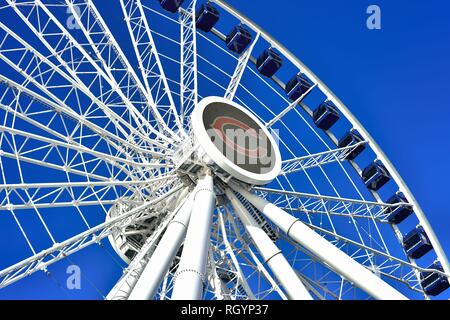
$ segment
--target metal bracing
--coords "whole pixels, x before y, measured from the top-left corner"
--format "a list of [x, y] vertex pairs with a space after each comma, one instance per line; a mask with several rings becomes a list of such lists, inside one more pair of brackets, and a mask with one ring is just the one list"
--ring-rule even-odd
[[[172, 129], [168, 127], [157, 107], [158, 105], [153, 99], [150, 93], [146, 91], [140, 80], [111, 32], [91, 0], [66, 0], [68, 7], [72, 12], [73, 16], [83, 32], [90, 46], [95, 53], [103, 68], [109, 77], [128, 108], [135, 110], [136, 115], [149, 132], [155, 135], [160, 139], [170, 141], [169, 136], [178, 141], [178, 135], [174, 133]], [[154, 129], [158, 126], [162, 131]], [[102, 38], [99, 41], [93, 40], [95, 39]]]
[[250, 58], [254, 48], [260, 36], [260, 33], [257, 33], [255, 38], [252, 43], [246, 51], [239, 57], [237, 65], [228, 85], [227, 89], [225, 93], [224, 97], [230, 100], [233, 100], [236, 94], [236, 92], [239, 87], [241, 80], [246, 69]]
[[[38, 128], [48, 132], [52, 135], [59, 138], [63, 141], [71, 140], [84, 145], [88, 139], [90, 143], [89, 146], [95, 150], [97, 146], [106, 143], [111, 150], [111, 154], [115, 152], [125, 157], [132, 157], [137, 159], [143, 157], [162, 157], [164, 154], [157, 152], [141, 148], [108, 131], [89, 120], [89, 116], [84, 114], [79, 114], [64, 104], [56, 103], [44, 97], [12, 80], [0, 75], [0, 82], [4, 90], [0, 91], [0, 108], [7, 113], [11, 113], [14, 117], [19, 118]], [[43, 113], [51, 115], [50, 120], [46, 118], [45, 120], [41, 117]], [[62, 122], [64, 131], [62, 132], [60, 125]], [[67, 119], [71, 119], [71, 123], [68, 123]], [[104, 127], [109, 128], [109, 123]]]
[[177, 111], [175, 105], [166, 76], [165, 75], [155, 43], [152, 36], [150, 26], [145, 14], [140, 0], [121, 0], [121, 5], [132, 41], [136, 56], [137, 57], [140, 71], [143, 78], [145, 87], [151, 99], [151, 103], [155, 104], [166, 123], [172, 128], [175, 124], [182, 133], [184, 130]]
[[198, 101], [197, 60], [197, 33], [195, 17], [197, 0], [190, 0], [190, 3], [187, 9], [180, 9], [179, 13], [180, 35], [180, 110], [181, 118], [183, 123], [188, 120], [187, 117], [197, 105]]
[[398, 300], [406, 299], [406, 297], [379, 278], [373, 273], [350, 257], [334, 245], [329, 242], [300, 221], [274, 205], [241, 187], [234, 183], [232, 187], [238, 192], [242, 194], [270, 220], [290, 237], [311, 252], [338, 273], [372, 296], [377, 299]]
[[212, 216], [215, 209], [215, 204], [216, 198], [213, 183], [213, 178], [210, 174], [206, 174], [206, 176], [200, 179], [198, 183], [198, 189], [194, 195], [192, 211], [180, 261], [177, 272], [174, 277], [174, 287], [172, 295], [172, 300], [197, 300], [201, 299], [203, 291], [203, 285], [206, 275], [206, 265], [210, 242]]
[[168, 225], [157, 247], [152, 254], [141, 274], [136, 284], [130, 294], [128, 300], [148, 300], [152, 299], [161, 283], [170, 266], [173, 262], [175, 256], [185, 238], [193, 206], [194, 195], [199, 191], [199, 187], [197, 186], [185, 202], [171, 222]]
[[309, 89], [293, 102], [291, 103], [283, 110], [272, 119], [268, 122], [266, 123], [266, 127], [270, 128], [271, 127], [276, 123], [279, 121], [292, 110], [296, 108], [316, 86], [317, 85], [312, 85]]
[[186, 188], [180, 192], [177, 203], [179, 203], [176, 209], [167, 215], [157, 228], [146, 241], [139, 252], [133, 259], [126, 269], [123, 275], [109, 292], [106, 298], [108, 300], [124, 300], [128, 299], [131, 292], [141, 276], [143, 271], [154, 252], [161, 238], [169, 224], [173, 221], [175, 215], [179, 213], [180, 208], [183, 207], [186, 202], [186, 197], [189, 192], [189, 188]]
[[171, 180], [175, 180], [175, 176], [171, 175], [167, 175], [145, 181], [97, 181], [75, 182], [51, 183], [30, 183], [8, 184], [0, 184], [0, 210], [15, 210], [49, 208], [74, 207], [105, 205], [115, 204], [116, 200], [109, 200], [113, 197], [119, 201], [128, 202], [127, 198], [137, 196], [141, 199], [146, 199], [156, 190], [167, 184]]
[[[0, 126], [0, 133], [4, 134], [8, 134], [15, 137], [20, 136], [24, 138], [24, 142], [19, 146], [15, 152], [23, 151], [23, 155], [27, 155], [33, 152], [33, 148], [39, 148], [40, 150], [50, 148], [48, 149], [58, 148], [71, 150], [78, 154], [82, 153], [90, 156], [96, 158], [96, 161], [103, 161], [117, 168], [122, 171], [126, 172], [124, 166], [131, 166], [145, 168], [154, 168], [167, 167], [168, 165], [164, 164], [147, 162], [149, 163], [140, 163], [117, 157], [90, 149], [73, 143], [68, 143], [53, 139], [44, 137], [24, 131], [1, 125]], [[33, 141], [32, 147], [27, 148], [28, 146], [26, 142]], [[41, 145], [37, 142], [43, 143]], [[6, 148], [2, 150], [7, 150]]]
[[[419, 282], [413, 271], [424, 272], [428, 269], [419, 267], [396, 257], [368, 246], [363, 245], [357, 242], [314, 225], [306, 223], [306, 225], [320, 234], [329, 239], [329, 241], [346, 253], [354, 259], [364, 265], [368, 264], [366, 251], [370, 252], [371, 256], [376, 257], [377, 264], [373, 267], [369, 265], [367, 267], [373, 272], [407, 285], [411, 289], [418, 292], [422, 292]], [[322, 262], [313, 255], [313, 254], [305, 250], [289, 237], [285, 236], [284, 239], [303, 252], [309, 255], [314, 260], [320, 263]], [[445, 273], [435, 270], [438, 274], [445, 275]], [[306, 270], [300, 269], [301, 272]]]
[[0, 272], [0, 288], [4, 287], [14, 282], [32, 274], [37, 271], [45, 270], [48, 266], [92, 244], [97, 243], [111, 234], [114, 229], [119, 229], [129, 224], [145, 215], [151, 214], [151, 207], [162, 201], [167, 197], [181, 190], [183, 186], [177, 186], [157, 199], [147, 202], [140, 206], [135, 208], [124, 214], [109, 220], [60, 243], [56, 243], [53, 247], [42, 251], [28, 258], [5, 269]]
[[[233, 252], [235, 253], [237, 260], [241, 262], [241, 266], [250, 267], [254, 271], [243, 273], [247, 282], [251, 282], [255, 281], [258, 285], [257, 287], [251, 289], [251, 295], [247, 294], [249, 298], [253, 296], [257, 299], [264, 299], [273, 292], [276, 292], [281, 299], [285, 300], [289, 299], [269, 272], [260, 257], [251, 247], [251, 242], [248, 241], [247, 232], [240, 222], [238, 225], [238, 220], [228, 207], [223, 207], [225, 214], [224, 214], [226, 230], [229, 238], [232, 238], [230, 242], [233, 246]], [[261, 287], [266, 283], [267, 287]]]
[[310, 214], [316, 213], [320, 214], [341, 215], [339, 216], [366, 218], [370, 219], [374, 218], [384, 222], [389, 209], [394, 209], [400, 206], [409, 205], [405, 203], [400, 203], [392, 204], [336, 197], [287, 191], [255, 186], [254, 190], [267, 198], [273, 203], [284, 210], [295, 212], [304, 212]]
[[[127, 82], [123, 75], [118, 81], [109, 74], [107, 74], [109, 69], [101, 69], [86, 51], [85, 47], [90, 48], [91, 43], [82, 45], [78, 42], [73, 37], [42, 2], [38, 0], [31, 6], [16, 1], [14, 8], [17, 13], [28, 26], [38, 37], [45, 46], [52, 54], [52, 58], [56, 58], [57, 60], [79, 84], [85, 84], [85, 91], [100, 92], [100, 98], [106, 92], [110, 98], [112, 95], [116, 101], [118, 96], [122, 102], [117, 106], [104, 100], [106, 105], [112, 109], [117, 108], [122, 114], [125, 105], [125, 112], [133, 125], [143, 131], [144, 127], [155, 135], [164, 140], [164, 135], [153, 129], [147, 121], [131, 102], [138, 104], [138, 93], [130, 88], [126, 89], [126, 86], [131, 84]], [[128, 70], [121, 68], [114, 68], [114, 70], [128, 74]], [[110, 57], [109, 61], [113, 63], [118, 60]], [[110, 85], [110, 90], [105, 90], [103, 86]], [[127, 98], [122, 90], [126, 91], [128, 96]], [[86, 68], [90, 68], [93, 71], [88, 72]], [[149, 133], [145, 131], [141, 133]]]
[[360, 146], [366, 144], [364, 141], [345, 147], [304, 156], [286, 160], [283, 160], [282, 173], [284, 175], [293, 173], [305, 170], [311, 168], [331, 163], [337, 162], [341, 162], [346, 160], [347, 156]]
[[[105, 180], [111, 177], [116, 177], [132, 179], [137, 176], [146, 176], [145, 166], [140, 165], [136, 166], [137, 163], [94, 151], [85, 147], [67, 143], [33, 134], [23, 131], [11, 128], [0, 126], [0, 134], [2, 138], [0, 156], [5, 158], [16, 159], [19, 171], [20, 169], [20, 162], [25, 162], [49, 168], [93, 178], [98, 177]], [[158, 168], [151, 165], [147, 168]]]
[[228, 288], [222, 279], [220, 274], [215, 259], [213, 251], [210, 246], [208, 254], [206, 280], [207, 285], [204, 290], [205, 292], [211, 291], [214, 295], [215, 300], [230, 300], [230, 292]]
[[[73, 70], [69, 67], [67, 62], [63, 61], [56, 53], [54, 53], [62, 67], [69, 71], [69, 75], [64, 72], [59, 66], [53, 63], [2, 23], [0, 23], [0, 30], [5, 33], [0, 36], [3, 41], [8, 43], [8, 49], [0, 49], [0, 58], [25, 78], [23, 86], [28, 87], [28, 83], [35, 85], [37, 88], [57, 103], [71, 102], [78, 101], [78, 106], [71, 108], [80, 111], [87, 107], [81, 104], [81, 100], [87, 99], [88, 108], [86, 112], [92, 112], [92, 108], [96, 107], [101, 109], [105, 115], [113, 120], [112, 122], [122, 135], [130, 140], [139, 138], [139, 145], [152, 147], [156, 146], [164, 149], [165, 145], [150, 138], [141, 131], [136, 130], [141, 126], [135, 124], [135, 115], [126, 106], [109, 103], [109, 100], [114, 93], [113, 87], [105, 92], [102, 90], [98, 98], [93, 87], [87, 87], [77, 76]], [[20, 13], [24, 20], [28, 23], [27, 18]], [[53, 52], [55, 49], [49, 44], [47, 44]], [[95, 73], [94, 77], [98, 80], [98, 75]], [[61, 38], [65, 39], [65, 35], [61, 35]], [[103, 88], [99, 84], [98, 88]], [[60, 98], [63, 94], [63, 99]]]
[[265, 261], [269, 266], [285, 290], [288, 297], [295, 300], [312, 300], [311, 296], [285, 258], [281, 252], [281, 251], [272, 241], [252, 217], [230, 189], [226, 189], [226, 195], [230, 200], [235, 212], [251, 237], [254, 244], [263, 257]]
[[224, 214], [222, 213], [223, 209], [218, 209], [218, 219], [220, 231], [222, 242], [225, 248], [224, 250], [230, 258], [224, 261], [231, 261], [233, 268], [236, 272], [236, 280], [235, 278], [236, 287], [242, 286], [244, 290], [246, 295], [249, 299], [254, 300], [255, 298], [250, 286], [247, 281], [245, 275], [240, 266], [236, 256], [233, 250], [233, 246], [230, 243], [225, 224]]

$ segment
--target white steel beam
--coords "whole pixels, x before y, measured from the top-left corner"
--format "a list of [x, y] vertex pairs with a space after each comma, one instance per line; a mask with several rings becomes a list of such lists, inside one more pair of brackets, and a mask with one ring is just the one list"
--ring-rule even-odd
[[[92, 49], [96, 54], [109, 78], [126, 105], [132, 110], [140, 122], [161, 139], [166, 139], [170, 142], [168, 137], [172, 136], [176, 141], [179, 137], [167, 125], [161, 115], [153, 98], [145, 89], [130, 63], [100, 14], [91, 0], [65, 0], [81, 30], [87, 39]], [[159, 127], [169, 134], [166, 137], [150, 125], [150, 116], [147, 120], [141, 113], [131, 102], [133, 100], [135, 105], [138, 100], [144, 110], [148, 108], [147, 104], [150, 104], [150, 110], [157, 122]], [[104, 41], [95, 42], [94, 37], [98, 38], [100, 35]], [[143, 95], [146, 99], [138, 99]]]
[[[0, 74], [0, 82], [4, 83], [7, 88], [15, 93], [17, 98], [14, 100], [16, 101], [22, 96], [28, 96], [31, 102], [36, 102], [54, 111], [54, 113], [61, 114], [77, 123], [81, 128], [85, 127], [106, 141], [115, 149], [124, 153], [124, 149], [128, 150], [129, 149], [137, 153], [141, 153], [145, 155], [152, 155], [156, 157], [160, 157], [164, 154], [155, 151], [143, 149], [108, 131], [103, 128], [108, 126], [109, 124], [103, 127], [101, 127], [90, 121], [88, 117], [79, 114], [61, 101], [56, 103], [41, 96], [35, 92], [12, 80], [7, 78]], [[12, 103], [8, 106], [3, 104], [0, 99], [0, 107], [6, 111], [12, 113], [16, 116], [38, 127], [42, 127], [41, 123], [33, 119], [29, 113], [32, 113], [34, 109], [26, 108], [19, 103], [15, 104], [15, 108], [12, 107]]]
[[308, 155], [291, 159], [285, 160], [282, 163], [282, 174], [284, 175], [293, 173], [335, 162], [340, 162], [345, 161], [347, 156], [354, 150], [361, 145], [365, 144], [367, 142], [364, 141], [348, 146], [341, 148]]
[[98, 225], [75, 236], [60, 243], [56, 243], [51, 247], [40, 252], [5, 269], [0, 272], [0, 289], [30, 275], [37, 271], [45, 270], [48, 266], [94, 243], [98, 243], [118, 228], [120, 229], [145, 215], [148, 215], [150, 208], [168, 197], [181, 190], [184, 187], [180, 184], [159, 197], [133, 209], [132, 210]]
[[185, 240], [182, 254], [178, 269], [174, 277], [174, 287], [172, 297], [173, 300], [197, 300], [201, 299], [203, 291], [203, 284], [205, 280], [206, 266], [210, 242], [212, 216], [215, 209], [215, 195], [212, 176], [208, 174], [198, 181], [198, 189], [194, 196], [194, 203], [192, 208], [192, 212]]
[[299, 212], [304, 212], [308, 214], [320, 214], [374, 219], [378, 219], [384, 222], [389, 211], [405, 205], [412, 206], [407, 203], [397, 203], [393, 204], [370, 201], [344, 198], [322, 195], [282, 190], [263, 187], [255, 187], [254, 190], [264, 197], [268, 196], [273, 203], [284, 210]]
[[183, 123], [187, 120], [186, 117], [196, 106], [198, 102], [197, 60], [197, 37], [195, 13], [196, 13], [196, 0], [191, 0], [187, 10], [180, 9], [179, 13], [180, 35], [180, 107], [181, 119]]
[[246, 229], [253, 241], [256, 247], [263, 257], [265, 261], [269, 266], [282, 286], [285, 290], [289, 299], [298, 300], [312, 300], [311, 296], [284, 256], [281, 251], [272, 241], [268, 236], [251, 216], [247, 210], [230, 189], [226, 189], [226, 195], [230, 200], [234, 210]]
[[106, 300], [126, 300], [135, 286], [151, 256], [156, 248], [162, 235], [171, 221], [185, 203], [189, 189], [187, 188], [176, 194], [168, 202], [173, 202], [177, 204], [177, 206], [173, 212], [167, 215], [152, 234], [145, 242], [141, 249], [133, 259], [118, 282], [114, 286], [107, 295]]
[[296, 100], [292, 102], [282, 111], [273, 118], [273, 119], [266, 123], [266, 127], [269, 128], [271, 127], [281, 119], [288, 113], [292, 110], [296, 108], [306, 97], [316, 86], [317, 85], [313, 85], [303, 94]]
[[260, 33], [257, 33], [256, 37], [248, 49], [240, 56], [236, 67], [234, 73], [231, 78], [227, 89], [225, 93], [224, 97], [230, 100], [233, 100], [235, 96], [243, 75], [245, 71], [252, 52], [260, 36]]
[[174, 218], [169, 224], [156, 249], [151, 256], [134, 288], [132, 290], [128, 300], [148, 300], [152, 299], [161, 283], [176, 255], [186, 235], [187, 228], [191, 214], [194, 195], [198, 190], [198, 186], [188, 198]]
[[140, 71], [147, 91], [150, 96], [152, 107], [160, 109], [160, 114], [164, 116], [168, 125], [174, 122], [182, 133], [184, 132], [170, 89], [153, 37], [151, 33], [151, 29], [140, 0], [121, 0], [121, 5], [133, 45], [138, 62]]
[[270, 220], [295, 241], [308, 250], [329, 266], [339, 274], [350, 281], [376, 299], [385, 300], [404, 300], [408, 298], [392, 287], [373, 273], [315, 232], [303, 223], [283, 210], [234, 183], [232, 183], [232, 188], [241, 194]]
[[[131, 122], [131, 118], [135, 118], [135, 114], [131, 112], [134, 108], [127, 109], [122, 106], [115, 107], [111, 102], [107, 104], [98, 97], [96, 97], [86, 85], [81, 80], [69, 65], [55, 52], [53, 53], [63, 67], [67, 70], [69, 74], [65, 72], [58, 66], [53, 63], [35, 48], [31, 46], [24, 40], [5, 25], [0, 22], [0, 29], [6, 33], [4, 39], [15, 40], [15, 46], [14, 51], [8, 50], [0, 50], [0, 58], [25, 78], [27, 82], [32, 83], [56, 102], [60, 104], [61, 100], [54, 93], [56, 89], [60, 94], [63, 87], [71, 94], [76, 90], [81, 94], [87, 97], [96, 105], [100, 107], [103, 112], [111, 118], [118, 129], [127, 138], [130, 134], [124, 129], [128, 129], [134, 137], [139, 137], [142, 141], [161, 148], [166, 148], [165, 145], [154, 139], [149, 138], [145, 132], [140, 131], [135, 128], [136, 124]], [[28, 59], [35, 62], [24, 69], [22, 67], [23, 62]], [[26, 24], [30, 24], [26, 17], [19, 11], [17, 11]], [[125, 116], [119, 112], [129, 113], [130, 117], [130, 122], [125, 121]], [[47, 45], [50, 51], [55, 51], [49, 43]], [[32, 29], [38, 34], [43, 35], [36, 30]], [[40, 39], [46, 44], [45, 39]], [[29, 69], [35, 65], [33, 70]], [[113, 107], [117, 112], [112, 111]], [[17, 54], [22, 52], [22, 56]], [[56, 74], [61, 77], [55, 77]], [[70, 91], [67, 85], [71, 87]], [[63, 101], [62, 104], [67, 104]], [[68, 82], [61, 82], [63, 80]]]

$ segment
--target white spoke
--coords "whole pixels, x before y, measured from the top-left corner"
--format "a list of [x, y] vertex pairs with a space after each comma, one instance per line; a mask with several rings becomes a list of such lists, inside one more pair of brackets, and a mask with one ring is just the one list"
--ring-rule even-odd
[[166, 124], [174, 124], [183, 132], [183, 127], [176, 109], [167, 79], [164, 72], [156, 46], [151, 33], [149, 23], [146, 17], [140, 0], [121, 0], [121, 5], [132, 41], [136, 56], [138, 60], [139, 66], [144, 82], [151, 108], [162, 110], [158, 113], [164, 115]]
[[346, 160], [347, 156], [353, 152], [357, 148], [367, 143], [365, 142], [360, 142], [358, 143], [334, 150], [326, 151], [318, 153], [296, 158], [285, 160], [283, 162], [282, 174], [290, 174], [296, 172], [323, 165], [335, 162], [341, 162]]
[[[53, 99], [57, 102], [61, 100], [55, 96], [56, 92], [60, 93], [62, 89], [65, 90], [66, 97], [62, 100], [65, 101], [72, 97], [76, 99], [80, 96], [84, 96], [97, 106], [109, 117], [115, 120], [114, 123], [122, 134], [128, 138], [129, 132], [145, 141], [149, 142], [151, 146], [155, 145], [164, 148], [164, 145], [147, 137], [142, 133], [136, 130], [131, 120], [132, 116], [129, 116], [131, 122], [126, 122], [124, 119], [129, 110], [123, 106], [117, 105], [117, 113], [111, 110], [110, 107], [116, 107], [114, 104], [108, 104], [108, 106], [97, 97], [80, 81], [72, 80], [78, 77], [72, 72], [72, 77], [70, 77], [58, 66], [54, 64], [48, 59], [33, 48], [11, 30], [0, 22], [0, 27], [6, 34], [3, 39], [6, 41], [14, 40], [15, 51], [7, 50], [0, 50], [0, 58], [13, 68], [18, 72], [26, 75], [26, 81], [35, 85]], [[16, 63], [9, 59], [8, 56], [17, 59], [17, 51], [23, 54]], [[27, 65], [26, 69], [22, 69], [20, 65], [29, 60], [33, 62]], [[61, 66], [68, 68], [67, 63], [63, 62]], [[61, 83], [61, 79], [65, 79], [67, 83]], [[72, 108], [76, 110], [79, 108]]]
[[197, 0], [191, 0], [187, 10], [180, 10], [179, 22], [180, 26], [180, 97], [181, 118], [183, 122], [187, 120], [187, 115], [189, 115], [196, 106], [198, 101], [197, 62], [197, 36], [195, 16]]
[[316, 213], [340, 215], [349, 217], [352, 216], [370, 218], [384, 219], [390, 209], [394, 209], [403, 206], [411, 206], [406, 203], [401, 203], [392, 204], [335, 197], [295, 192], [259, 187], [255, 187], [254, 190], [271, 199], [271, 201], [285, 210], [294, 211], [298, 211], [308, 213]]
[[119, 228], [129, 223], [138, 219], [143, 215], [148, 214], [146, 210], [161, 201], [166, 197], [180, 190], [181, 186], [169, 191], [163, 196], [157, 199], [144, 204], [120, 216], [103, 223], [54, 246], [1, 271], [0, 272], [0, 287], [4, 287], [37, 271], [44, 270], [50, 265], [92, 244], [97, 243], [104, 238], [109, 236], [114, 228]]
[[229, 83], [226, 91], [224, 97], [230, 100], [233, 100], [236, 94], [236, 92], [239, 86], [244, 73], [246, 69], [253, 50], [260, 36], [260, 33], [258, 33], [255, 39], [247, 50], [239, 57], [237, 65]]
[[[0, 277], [0, 289], [41, 270], [58, 283], [56, 262], [64, 259], [83, 268], [82, 276], [101, 297], [112, 300], [173, 299], [249, 300], [260, 299], [387, 299], [448, 298], [450, 268], [445, 253], [415, 198], [374, 140], [340, 100], [301, 61], [255, 23], [222, 0], [107, 1], [93, 0], [4, 0], [0, 7], [0, 211], [8, 242]], [[111, 262], [122, 271], [112, 289], [105, 287], [104, 272], [89, 280], [85, 271], [93, 261], [106, 270]], [[72, 259], [102, 250], [112, 259]], [[39, 298], [38, 290], [26, 290], [27, 297]], [[1, 292], [8, 298], [12, 287]], [[32, 276], [27, 285], [38, 284]]]

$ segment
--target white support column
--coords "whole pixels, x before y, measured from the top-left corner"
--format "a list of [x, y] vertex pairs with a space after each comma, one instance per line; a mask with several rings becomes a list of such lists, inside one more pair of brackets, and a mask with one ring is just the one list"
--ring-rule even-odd
[[203, 282], [205, 278], [206, 265], [210, 241], [210, 237], [212, 217], [215, 207], [215, 194], [213, 188], [213, 178], [208, 173], [205, 177], [199, 180], [196, 191], [193, 196], [194, 196], [192, 211], [181, 258], [175, 278], [175, 282], [172, 297], [173, 300], [197, 300], [201, 299], [203, 291]]
[[[172, 221], [169, 224], [163, 236], [144, 269], [140, 277], [128, 298], [128, 300], [148, 300], [152, 299], [165, 276], [186, 235], [187, 227], [191, 214], [193, 202], [193, 193], [188, 198]], [[195, 188], [194, 195], [197, 190], [197, 188]]]
[[376, 299], [383, 300], [403, 300], [407, 299], [404, 295], [399, 292], [373, 273], [315, 232], [306, 225], [297, 219], [268, 201], [246, 190], [240, 186], [233, 183], [232, 188], [241, 194], [270, 220], [295, 241], [309, 251], [339, 274]]
[[279, 249], [251, 216], [241, 202], [237, 198], [231, 190], [227, 188], [226, 193], [236, 213], [254, 242], [256, 247], [263, 257], [265, 261], [280, 282], [283, 288], [284, 288], [289, 299], [296, 300], [312, 300], [311, 296], [289, 263]]

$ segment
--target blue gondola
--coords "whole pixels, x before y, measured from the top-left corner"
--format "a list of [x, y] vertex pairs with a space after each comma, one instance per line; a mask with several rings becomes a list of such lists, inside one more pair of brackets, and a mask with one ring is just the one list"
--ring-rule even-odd
[[403, 245], [404, 249], [409, 256], [414, 259], [420, 258], [430, 251], [433, 248], [429, 239], [427, 235], [422, 226], [419, 225], [413, 230], [406, 234], [403, 238]]
[[185, 1], [183, 0], [159, 0], [160, 4], [161, 4], [162, 8], [168, 11], [173, 13], [177, 12], [179, 8], [182, 4]]
[[[420, 277], [421, 281], [421, 285], [427, 295], [436, 296], [438, 295], [450, 287], [450, 283], [446, 276], [443, 275], [436, 272], [429, 271], [421, 272]], [[443, 272], [444, 272], [443, 268], [439, 261], [437, 261], [430, 265], [427, 269], [437, 270]]]
[[[413, 213], [413, 210], [411, 205], [406, 204], [404, 205], [400, 205], [396, 207], [390, 208], [387, 211], [387, 215], [386, 219], [389, 223], [394, 224], [398, 224], [405, 220], [408, 217]], [[388, 204], [407, 203], [407, 199], [405, 197], [402, 192], [397, 192], [395, 195], [390, 198], [387, 202]]]
[[367, 188], [374, 191], [378, 190], [390, 180], [390, 176], [387, 170], [381, 162], [377, 160], [363, 170], [362, 175], [363, 180]]
[[335, 106], [330, 103], [332, 102], [323, 102], [320, 106], [315, 109], [313, 113], [313, 120], [317, 127], [323, 130], [328, 130], [339, 120], [340, 116]]
[[282, 60], [279, 54], [275, 52], [272, 48], [269, 48], [264, 51], [258, 58], [256, 64], [257, 68], [261, 74], [267, 77], [271, 77], [281, 68], [282, 64]]
[[226, 45], [229, 49], [230, 50], [238, 54], [241, 54], [247, 47], [251, 42], [252, 38], [251, 34], [247, 29], [240, 25], [233, 28], [226, 38]]
[[295, 75], [286, 85], [285, 91], [286, 93], [292, 101], [296, 100], [306, 93], [312, 86], [311, 82], [304, 76], [303, 75], [299, 73], [299, 74]]
[[212, 4], [208, 3], [203, 3], [199, 9], [196, 13], [196, 27], [201, 30], [205, 32], [209, 32], [215, 25], [219, 20], [220, 16], [219, 12]]
[[[349, 132], [339, 140], [338, 145], [339, 148], [343, 148], [352, 145], [354, 145], [363, 141], [364, 141], [363, 137], [361, 136], [357, 130], [353, 129]], [[365, 146], [366, 145], [362, 144], [352, 150], [346, 157], [347, 160], [354, 160], [361, 152], [365, 150]]]

